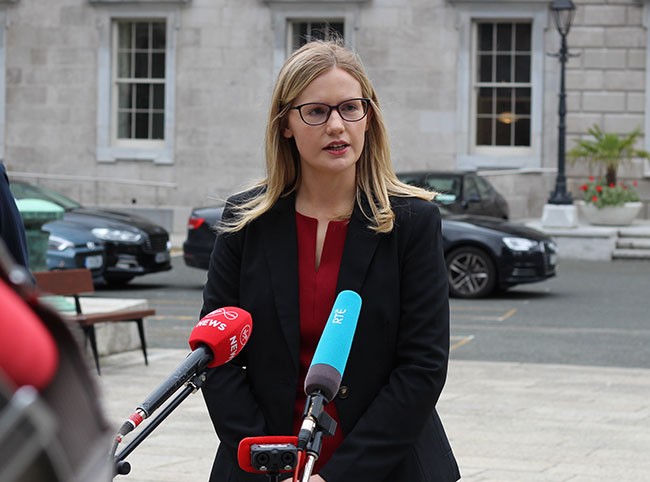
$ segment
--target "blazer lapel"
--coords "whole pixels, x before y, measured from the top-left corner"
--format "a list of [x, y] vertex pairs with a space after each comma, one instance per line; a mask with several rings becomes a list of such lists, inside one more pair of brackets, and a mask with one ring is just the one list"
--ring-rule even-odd
[[[351, 290], [360, 294], [365, 281], [368, 269], [375, 252], [381, 236], [368, 228], [368, 219], [364, 216], [362, 210], [356, 203], [350, 222], [347, 235], [337, 283], [337, 292], [345, 290]], [[365, 198], [362, 200], [364, 211], [369, 212], [369, 207]]]
[[295, 195], [291, 194], [278, 200], [275, 206], [265, 215], [260, 218], [261, 234], [264, 238], [264, 244], [265, 256], [268, 263], [271, 281], [278, 318], [297, 371], [299, 367], [300, 334], [299, 329], [299, 300], [297, 246], [295, 211]]

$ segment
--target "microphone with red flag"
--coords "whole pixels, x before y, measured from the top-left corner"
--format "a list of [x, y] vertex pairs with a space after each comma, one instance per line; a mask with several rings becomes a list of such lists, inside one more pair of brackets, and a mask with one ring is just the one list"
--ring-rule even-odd
[[135, 412], [126, 420], [120, 429], [118, 437], [118, 444], [122, 437], [136, 428], [143, 420], [147, 418], [184, 384], [203, 372], [207, 369], [222, 365], [230, 361], [238, 355], [251, 336], [252, 330], [252, 322], [251, 315], [246, 311], [237, 307], [222, 307], [211, 312], [202, 318], [195, 326], [189, 338], [189, 344], [192, 351], [186, 358], [162, 384], [156, 389], [137, 407]]

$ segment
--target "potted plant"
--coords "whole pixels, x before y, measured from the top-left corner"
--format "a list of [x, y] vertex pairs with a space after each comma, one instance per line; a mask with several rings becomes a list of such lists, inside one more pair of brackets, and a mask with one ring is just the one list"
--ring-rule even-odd
[[593, 139], [580, 139], [576, 141], [577, 145], [566, 154], [571, 161], [585, 160], [591, 169], [597, 168], [599, 172], [599, 177], [590, 176], [589, 181], [581, 186], [584, 195], [583, 202], [578, 203], [584, 215], [591, 224], [619, 225], [630, 224], [638, 214], [642, 207], [636, 188], [636, 180], [631, 185], [617, 182], [618, 169], [624, 163], [633, 158], [643, 158], [650, 159], [650, 152], [635, 147], [635, 143], [642, 133], [638, 128], [626, 135], [603, 132], [597, 124], [587, 130]]

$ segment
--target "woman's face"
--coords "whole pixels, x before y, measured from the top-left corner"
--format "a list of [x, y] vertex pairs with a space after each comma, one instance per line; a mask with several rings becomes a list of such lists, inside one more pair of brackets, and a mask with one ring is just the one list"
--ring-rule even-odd
[[[323, 175], [355, 174], [355, 165], [361, 154], [364, 146], [365, 136], [371, 111], [361, 121], [351, 122], [343, 120], [336, 109], [332, 109], [329, 119], [323, 124], [314, 126], [304, 123], [297, 109], [292, 109], [288, 116], [288, 126], [282, 131], [285, 138], [294, 138], [300, 155], [302, 175], [318, 174]], [[292, 104], [297, 106], [307, 103], [320, 103], [334, 106], [348, 100], [363, 97], [360, 83], [343, 69], [334, 67], [313, 80]], [[309, 112], [303, 108], [303, 116]]]

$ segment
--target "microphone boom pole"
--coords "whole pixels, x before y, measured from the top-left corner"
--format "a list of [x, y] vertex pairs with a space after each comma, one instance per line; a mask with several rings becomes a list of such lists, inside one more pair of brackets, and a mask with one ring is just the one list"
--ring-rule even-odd
[[115, 473], [118, 475], [127, 475], [130, 471], [130, 464], [124, 460], [129, 455], [174, 411], [187, 397], [201, 388], [207, 377], [205, 369], [204, 371], [196, 375], [185, 384], [185, 388], [160, 411], [157, 416], [144, 426], [135, 438], [126, 445], [120, 453], [115, 456]]

